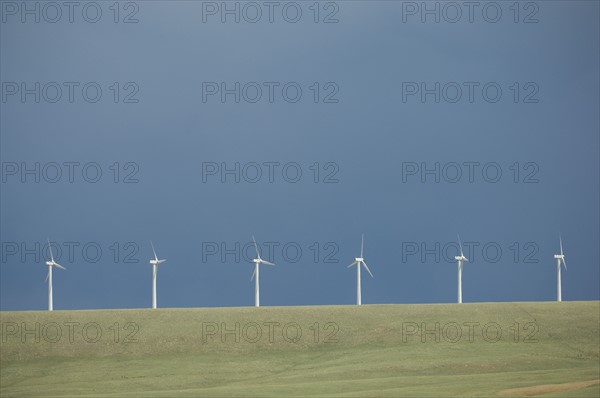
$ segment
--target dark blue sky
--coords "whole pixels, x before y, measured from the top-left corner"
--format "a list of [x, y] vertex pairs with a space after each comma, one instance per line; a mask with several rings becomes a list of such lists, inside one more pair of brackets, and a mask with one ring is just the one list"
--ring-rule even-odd
[[[150, 306], [152, 238], [160, 257], [168, 260], [158, 271], [158, 307], [244, 306], [253, 304], [252, 264], [231, 254], [221, 257], [221, 248], [244, 247], [254, 234], [276, 268], [261, 268], [261, 305], [354, 304], [356, 271], [345, 268], [359, 254], [361, 233], [365, 233], [365, 258], [375, 277], [363, 276], [363, 303], [418, 303], [453, 302], [456, 298], [456, 264], [443, 258], [454, 257], [457, 232], [471, 249], [463, 275], [463, 301], [542, 301], [555, 299], [558, 234], [563, 236], [568, 271], [563, 273], [563, 300], [599, 300], [599, 246], [599, 3], [595, 1], [522, 1], [516, 11], [512, 2], [479, 2], [470, 21], [465, 7], [460, 17], [440, 2], [440, 21], [419, 9], [421, 2], [321, 2], [317, 24], [313, 2], [281, 3], [273, 9], [273, 23], [263, 5], [261, 19], [251, 24], [257, 10], [240, 1], [240, 23], [234, 23], [234, 15], [209, 14], [222, 2], [142, 1], [122, 5], [117, 17], [111, 2], [97, 2], [102, 17], [93, 24], [96, 8], [74, 8], [72, 23], [65, 7], [60, 12], [40, 1], [39, 23], [17, 3], [2, 1], [0, 32], [2, 97], [0, 120], [0, 153], [2, 161], [0, 303], [1, 310], [31, 310], [47, 308], [45, 241], [48, 237], [63, 249], [60, 263], [69, 269], [54, 272], [54, 309], [130, 308]], [[203, 167], [234, 168], [240, 163], [239, 183], [232, 174], [203, 175]], [[240, 83], [240, 97], [206, 93], [224, 82], [230, 90]], [[438, 163], [440, 177], [420, 172]], [[439, 92], [421, 97], [421, 89], [435, 89], [439, 82]], [[298, 22], [292, 24], [297, 7], [303, 10]], [[97, 102], [92, 102], [97, 86], [103, 91]], [[68, 181], [69, 162], [73, 162], [73, 182]], [[263, 176], [253, 183], [258, 163]], [[303, 96], [292, 103], [298, 86]], [[276, 171], [270, 183], [268, 163]], [[92, 181], [98, 169], [103, 173], [98, 182]], [[62, 174], [53, 184], [58, 163]], [[468, 177], [469, 163], [474, 171], [472, 183]], [[273, 102], [268, 101], [269, 86], [273, 87]], [[265, 241], [276, 247], [270, 256]], [[463, 175], [455, 179], [457, 163]], [[127, 253], [138, 263], [125, 262]], [[263, 95], [253, 102], [259, 86]], [[98, 246], [103, 253], [93, 262]]]

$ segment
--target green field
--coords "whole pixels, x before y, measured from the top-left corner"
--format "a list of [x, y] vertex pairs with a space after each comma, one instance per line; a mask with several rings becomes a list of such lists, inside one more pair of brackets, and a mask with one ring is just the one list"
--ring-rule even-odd
[[486, 396], [599, 397], [600, 302], [496, 303], [425, 305], [388, 305], [186, 309], [25, 312], [0, 312], [0, 396], [86, 396], [168, 397], [179, 396], [274, 396], [426, 397], [449, 396]]

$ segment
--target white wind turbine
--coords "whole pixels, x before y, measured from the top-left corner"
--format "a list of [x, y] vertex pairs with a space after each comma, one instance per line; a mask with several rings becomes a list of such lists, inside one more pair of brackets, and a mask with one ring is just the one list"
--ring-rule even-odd
[[562, 239], [560, 235], [559, 234], [560, 250], [560, 254], [558, 255], [554, 255], [554, 257], [557, 261], [557, 301], [560, 302], [562, 301], [561, 282], [561, 261], [564, 266], [566, 271], [567, 269], [564, 253], [563, 252]]
[[460, 251], [460, 255], [454, 257], [457, 262], [458, 266], [458, 303], [462, 303], [462, 274], [463, 264], [466, 260], [468, 263], [469, 259], [464, 256], [462, 246], [460, 239], [458, 235], [458, 239]]
[[52, 279], [52, 270], [54, 266], [63, 270], [67, 269], [54, 261], [52, 250], [49, 239], [48, 240], [48, 247], [50, 251], [51, 260], [44, 263], [48, 266], [48, 273], [45, 282], [48, 282], [48, 310], [53, 312], [53, 300]]
[[251, 261], [255, 264], [255, 268], [251, 280], [255, 278], [255, 307], [259, 307], [260, 305], [259, 279], [259, 265], [264, 264], [274, 266], [275, 264], [262, 259], [256, 241], [253, 235], [253, 240], [257, 255], [257, 257]]
[[152, 308], [155, 309], [157, 308], [157, 303], [156, 282], [158, 265], [166, 261], [166, 259], [158, 259], [155, 249], [151, 240], [151, 244], [154, 256], [154, 259], [149, 260], [149, 262], [152, 266], [152, 270], [153, 274], [152, 279]]
[[360, 257], [354, 259], [355, 261], [346, 268], [356, 265], [357, 267], [357, 305], [361, 305], [361, 266], [364, 266], [372, 278], [373, 276], [367, 265], [364, 260], [363, 256], [364, 240], [364, 235], [363, 233], [361, 243], [361, 252]]

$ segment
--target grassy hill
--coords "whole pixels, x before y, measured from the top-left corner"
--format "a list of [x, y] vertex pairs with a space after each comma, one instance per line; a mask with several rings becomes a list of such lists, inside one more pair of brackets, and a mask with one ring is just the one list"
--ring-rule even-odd
[[183, 309], [28, 312], [0, 312], [0, 396], [122, 396], [127, 397], [218, 396], [349, 396], [353, 397], [444, 396], [504, 396], [599, 397], [600, 302], [494, 303], [427, 305], [390, 305]]

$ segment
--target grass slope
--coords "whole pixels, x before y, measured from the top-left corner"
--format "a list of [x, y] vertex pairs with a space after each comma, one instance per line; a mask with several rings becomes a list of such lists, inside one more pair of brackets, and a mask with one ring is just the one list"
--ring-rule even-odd
[[428, 396], [500, 396], [599, 397], [600, 302], [496, 303], [426, 305], [389, 305], [188, 309], [26, 312], [0, 312], [0, 396], [85, 396], [162, 397], [191, 396], [328, 396], [369, 397]]

